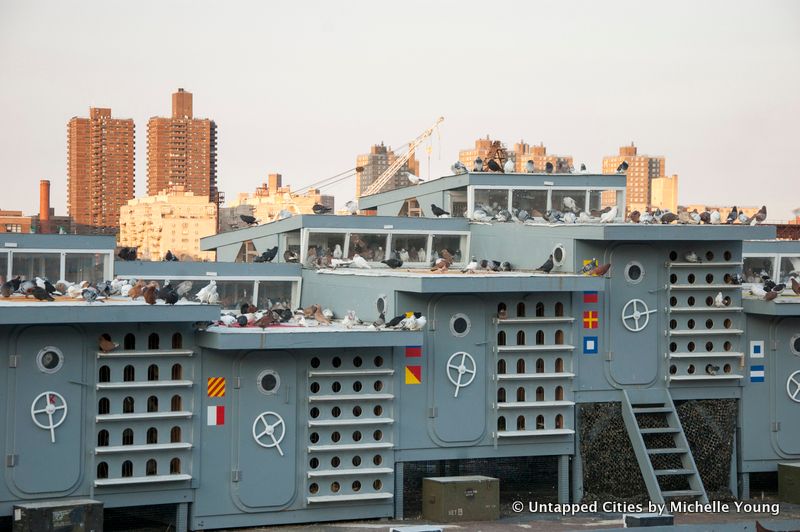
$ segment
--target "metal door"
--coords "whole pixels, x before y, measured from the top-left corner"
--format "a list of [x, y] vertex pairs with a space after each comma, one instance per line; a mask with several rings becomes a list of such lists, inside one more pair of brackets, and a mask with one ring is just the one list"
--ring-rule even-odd
[[75, 329], [63, 326], [25, 328], [16, 342], [16, 368], [11, 370], [13, 410], [9, 418], [8, 455], [16, 455], [11, 473], [14, 487], [27, 494], [68, 492], [78, 484], [83, 466], [83, 386], [83, 340]]
[[432, 424], [435, 435], [445, 443], [474, 442], [483, 435], [486, 425], [487, 392], [486, 339], [485, 313], [482, 300], [473, 296], [447, 296], [436, 302], [434, 312], [435, 323], [432, 392], [429, 396], [433, 398], [432, 408], [437, 410]]
[[234, 421], [234, 428], [237, 439], [239, 480], [234, 484], [234, 494], [245, 507], [256, 508], [285, 506], [293, 500], [296, 489], [296, 362], [289, 353], [260, 351], [246, 354], [240, 362], [238, 372], [240, 387], [236, 393], [237, 409]]
[[800, 320], [788, 320], [780, 323], [775, 330], [775, 343], [777, 350], [773, 352], [775, 368], [771, 386], [775, 404], [775, 419], [780, 425], [780, 430], [776, 432], [777, 445], [782, 452], [789, 454], [800, 454], [800, 426], [797, 422], [800, 417]]
[[655, 249], [647, 245], [624, 245], [614, 249], [611, 255], [612, 270], [609, 285], [609, 313], [604, 327], [612, 353], [610, 371], [613, 380], [622, 385], [649, 384], [657, 378], [659, 357], [658, 352], [659, 333], [662, 329], [659, 297], [663, 297], [664, 291], [658, 291], [660, 267]]

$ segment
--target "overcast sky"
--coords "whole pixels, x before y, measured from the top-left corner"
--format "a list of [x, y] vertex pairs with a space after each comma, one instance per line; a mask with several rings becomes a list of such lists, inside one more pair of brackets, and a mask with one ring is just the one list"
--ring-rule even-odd
[[[242, 191], [251, 191], [271, 172], [280, 172], [295, 189], [354, 167], [356, 155], [380, 140], [395, 146], [410, 141], [442, 114], [441, 138], [434, 140], [430, 166], [433, 177], [447, 174], [458, 153], [486, 133], [511, 145], [522, 138], [531, 143], [544, 142], [550, 153], [569, 154], [599, 172], [603, 156], [616, 153], [620, 145], [634, 141], [642, 153], [665, 156], [667, 173], [680, 175], [680, 203], [768, 204], [771, 219], [786, 219], [799, 206], [797, 158], [800, 138], [800, 1], [538, 1], [534, 2], [430, 1], [377, 2], [373, 1], [266, 2], [144, 1], [129, 2], [0, 0], [0, 185], [0, 209], [21, 209], [30, 215], [38, 211], [38, 180], [51, 179], [55, 212], [66, 214], [66, 125], [71, 116], [87, 116], [89, 106], [111, 107], [114, 117], [133, 118], [136, 124], [136, 195], [146, 191], [146, 119], [170, 114], [170, 94], [180, 86], [193, 93], [195, 116], [213, 118], [218, 124], [218, 181], [230, 199]], [[354, 196], [355, 180], [325, 190], [336, 195], [337, 207]], [[422, 175], [428, 175], [426, 155], [422, 151]]]

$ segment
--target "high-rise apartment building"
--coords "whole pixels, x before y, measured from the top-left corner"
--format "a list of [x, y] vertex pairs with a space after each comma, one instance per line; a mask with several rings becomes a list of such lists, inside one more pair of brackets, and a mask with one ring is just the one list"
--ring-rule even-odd
[[172, 96], [172, 116], [168, 118], [164, 117], [152, 117], [148, 122], [148, 195], [153, 196], [158, 195], [160, 191], [178, 186], [198, 196], [205, 196], [215, 202], [217, 201], [216, 142], [216, 125], [213, 120], [194, 118], [192, 93], [180, 88]]
[[[360, 197], [375, 180], [382, 175], [397, 157], [393, 150], [382, 144], [372, 146], [369, 153], [357, 155], [356, 166], [362, 170], [356, 172], [356, 197]], [[411, 185], [405, 174], [409, 172], [415, 175], [419, 175], [419, 163], [412, 153], [410, 158], [380, 190], [380, 193]]]
[[68, 124], [68, 213], [75, 223], [87, 226], [115, 228], [119, 226], [119, 208], [134, 196], [134, 123], [132, 119], [116, 119], [111, 117], [111, 108], [90, 108], [89, 118], [73, 117]]
[[[515, 172], [525, 173], [528, 160], [534, 162], [534, 172], [545, 172], [549, 161], [553, 166], [553, 171], [557, 173], [567, 173], [573, 165], [573, 156], [547, 154], [546, 148], [541, 142], [539, 146], [531, 146], [520, 139], [520, 142], [514, 144], [514, 151], [506, 151], [506, 156], [515, 161]], [[459, 161], [472, 171], [475, 159], [479, 157], [484, 161], [484, 169], [486, 169], [486, 159], [502, 144], [497, 141], [492, 141], [488, 135], [484, 138], [476, 140], [474, 148], [459, 151]]]
[[[620, 147], [618, 155], [603, 157], [602, 174], [615, 174], [619, 166], [624, 162], [628, 163], [626, 193], [626, 214], [636, 210], [643, 212], [652, 206], [651, 192], [653, 179], [665, 176], [665, 157], [659, 156], [639, 155], [637, 148], [632, 141], [630, 146]], [[605, 196], [603, 202], [607, 203]]]
[[653, 209], [669, 210], [674, 213], [678, 211], [678, 175], [658, 177], [651, 180], [651, 205]]

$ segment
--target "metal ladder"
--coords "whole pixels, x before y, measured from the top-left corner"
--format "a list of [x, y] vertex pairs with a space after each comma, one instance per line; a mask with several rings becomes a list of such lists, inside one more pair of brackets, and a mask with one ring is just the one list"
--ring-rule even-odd
[[[669, 392], [665, 389], [637, 389], [623, 390], [622, 415], [651, 501], [662, 505], [667, 498], [682, 497], [694, 497], [703, 503], [708, 503], [708, 498]], [[689, 489], [670, 491], [663, 491], [659, 483], [659, 477], [680, 476], [688, 478]], [[680, 469], [654, 469], [651, 457], [660, 455], [678, 455], [682, 465]], [[672, 435], [675, 447], [663, 448], [647, 447], [644, 436], [653, 434]], [[663, 416], [667, 426], [656, 428], [641, 428], [637, 415]]]

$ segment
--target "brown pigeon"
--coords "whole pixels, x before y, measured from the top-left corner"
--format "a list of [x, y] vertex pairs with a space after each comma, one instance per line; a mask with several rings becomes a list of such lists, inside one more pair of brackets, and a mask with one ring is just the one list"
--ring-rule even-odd
[[765, 294], [764, 298], [766, 301], [770, 301], [775, 299], [778, 297], [779, 293], [775, 291], [770, 291]]
[[150, 282], [144, 289], [143, 294], [145, 300], [148, 304], [152, 305], [156, 304], [157, 294], [159, 287], [158, 283], [154, 282]]
[[260, 327], [263, 329], [272, 324], [277, 322], [274, 315], [272, 311], [267, 311], [262, 317], [255, 321], [254, 326]]
[[588, 275], [599, 276], [603, 276], [608, 273], [611, 267], [610, 263], [600, 265], [588, 272]]
[[314, 306], [316, 306], [316, 310], [313, 317], [319, 324], [323, 324], [327, 325], [331, 323], [329, 319], [324, 315], [321, 308], [317, 305]]
[[104, 353], [108, 353], [114, 350], [119, 347], [119, 344], [114, 343], [107, 335], [101, 335], [98, 339], [98, 345], [100, 350]]
[[796, 295], [800, 295], [800, 283], [795, 279], [797, 278], [792, 277], [791, 279], [790, 277], [791, 287], [793, 291]]
[[629, 218], [631, 222], [639, 224], [640, 220], [641, 213], [637, 210], [635, 210], [630, 213]]
[[146, 285], [146, 282], [142, 280], [138, 280], [130, 290], [128, 294], [131, 299], [133, 300], [141, 296]]

